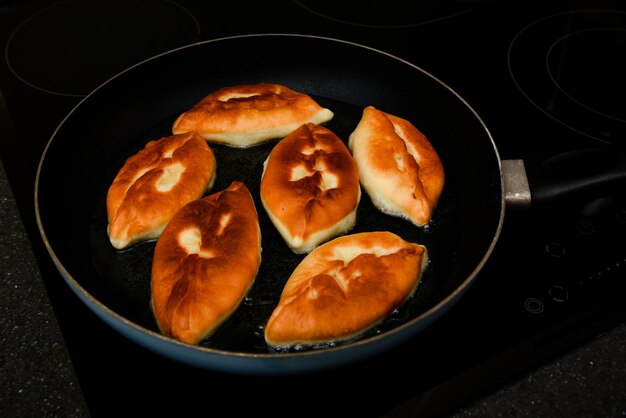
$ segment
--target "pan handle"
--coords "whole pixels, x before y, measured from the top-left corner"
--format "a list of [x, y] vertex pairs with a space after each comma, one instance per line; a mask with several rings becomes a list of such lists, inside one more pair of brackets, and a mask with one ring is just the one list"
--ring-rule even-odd
[[502, 172], [504, 183], [506, 205], [515, 208], [544, 207], [551, 207], [592, 201], [592, 200], [613, 195], [626, 185], [626, 153], [619, 149], [607, 148], [589, 148], [565, 152], [539, 161], [502, 160]]

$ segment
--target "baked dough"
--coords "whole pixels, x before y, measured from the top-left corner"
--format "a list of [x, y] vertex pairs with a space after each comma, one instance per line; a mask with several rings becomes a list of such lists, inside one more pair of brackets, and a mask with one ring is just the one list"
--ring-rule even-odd
[[297, 253], [309, 252], [320, 243], [349, 230], [355, 225], [356, 213], [361, 194], [357, 167], [346, 145], [330, 129], [311, 123], [306, 123], [275, 145], [264, 164], [260, 188], [261, 201], [269, 217], [290, 248]]
[[322, 107], [309, 96], [278, 84], [261, 83], [249, 85], [228, 86], [211, 93], [190, 109], [179, 116], [173, 124], [172, 133], [196, 131], [208, 141], [243, 148], [251, 146], [273, 139], [284, 137], [304, 123], [309, 122], [320, 124], [330, 120], [334, 115], [332, 111]]
[[321, 245], [308, 254], [295, 269], [285, 285], [279, 302], [265, 326], [265, 340], [272, 347], [288, 347], [298, 344], [307, 345], [324, 344], [358, 337], [388, 316], [414, 293], [428, 259], [425, 246], [407, 242], [391, 232], [375, 231], [341, 236]]
[[190, 133], [168, 136], [155, 141], [150, 141], [141, 151], [127, 159], [107, 191], [108, 234], [111, 244], [118, 249], [123, 249], [137, 242], [157, 238], [176, 211], [189, 201], [199, 198], [213, 186], [216, 173], [216, 160], [212, 150], [203, 138], [195, 133]]
[[156, 243], [153, 259], [151, 283], [153, 312], [160, 330], [164, 334], [185, 343], [196, 344], [209, 335], [235, 311], [254, 282], [261, 262], [261, 234], [256, 210], [251, 194], [243, 182], [233, 182], [227, 189], [188, 203], [171, 220]]
[[369, 105], [363, 111], [362, 117], [356, 128], [350, 135], [348, 145], [358, 166], [361, 184], [377, 208], [387, 214], [404, 218], [419, 226], [423, 226], [429, 222], [437, 205], [444, 186], [444, 171], [439, 156], [427, 138], [414, 126], [409, 121], [381, 111]]

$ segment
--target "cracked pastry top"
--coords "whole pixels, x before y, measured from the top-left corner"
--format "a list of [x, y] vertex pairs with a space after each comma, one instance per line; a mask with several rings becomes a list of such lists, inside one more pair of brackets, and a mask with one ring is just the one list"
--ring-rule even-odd
[[405, 241], [397, 235], [386, 231], [376, 231], [344, 235], [320, 245], [307, 255], [294, 270], [285, 285], [280, 298], [265, 327], [265, 340], [271, 347], [290, 347], [300, 343], [306, 346], [341, 341], [357, 337], [376, 325], [388, 316], [415, 292], [428, 259], [426, 247]]
[[152, 309], [159, 328], [163, 334], [183, 342], [196, 344], [214, 332], [237, 308], [254, 283], [261, 263], [261, 233], [256, 209], [249, 189], [241, 182], [234, 181], [228, 188], [187, 204], [176, 213], [159, 238], [154, 251], [151, 278]]
[[291, 249], [298, 254], [308, 252], [321, 243], [352, 228], [356, 220], [356, 213], [361, 194], [357, 167], [345, 144], [330, 129], [307, 122], [276, 144], [265, 161], [260, 186], [261, 201], [269, 217]]
[[358, 167], [361, 185], [370, 197], [374, 205], [382, 212], [392, 216], [398, 216], [408, 220], [419, 227], [429, 222], [437, 205], [444, 186], [444, 169], [438, 154], [426, 136], [407, 120], [382, 111], [372, 106], [368, 106], [363, 111], [361, 120], [350, 136], [348, 145]]
[[126, 160], [114, 179], [107, 192], [106, 202], [108, 222], [107, 230], [111, 244], [117, 249], [123, 249], [137, 242], [158, 238], [173, 215], [185, 204], [200, 197], [213, 187], [216, 174], [216, 160], [213, 152], [204, 139], [194, 132], [168, 136], [147, 143], [143, 149]]
[[223, 87], [209, 94], [188, 110], [182, 113], [175, 121], [172, 128], [173, 133], [196, 131], [209, 142], [219, 143], [233, 147], [246, 148], [274, 139], [283, 138], [305, 123], [321, 124], [332, 119], [334, 115], [332, 111], [321, 106], [308, 95], [274, 82]]

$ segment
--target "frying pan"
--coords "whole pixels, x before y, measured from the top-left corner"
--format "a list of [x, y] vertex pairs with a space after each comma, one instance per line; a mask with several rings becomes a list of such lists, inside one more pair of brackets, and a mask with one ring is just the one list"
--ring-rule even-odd
[[[111, 78], [80, 102], [57, 127], [42, 156], [36, 177], [35, 200], [38, 228], [51, 258], [69, 287], [98, 317], [131, 340], [166, 357], [200, 368], [238, 374], [265, 375], [293, 374], [332, 368], [362, 360], [398, 345], [420, 333], [448, 311], [473, 284], [497, 242], [505, 218], [505, 182], [497, 149], [485, 124], [465, 100], [438, 79], [410, 63], [379, 50], [336, 39], [294, 34], [267, 34], [230, 37], [194, 44], [153, 57]], [[225, 188], [234, 180], [244, 181], [254, 196], [262, 231], [262, 264], [254, 286], [236, 312], [209, 338], [198, 345], [187, 345], [159, 334], [150, 309], [150, 269], [155, 241], [140, 243], [122, 251], [115, 250], [108, 241], [105, 203], [106, 191], [126, 158], [140, 150], [147, 142], [170, 134], [173, 120], [207, 94], [226, 85], [251, 84], [263, 82], [277, 83], [307, 93], [336, 114], [327, 126], [346, 142], [366, 106], [370, 105], [409, 120], [428, 137], [439, 154], [446, 172], [446, 185], [431, 224], [420, 229], [404, 220], [380, 214], [363, 193], [353, 231], [390, 230], [410, 241], [426, 244], [431, 258], [414, 297], [376, 327], [355, 340], [319, 347], [299, 347], [283, 351], [267, 348], [263, 339], [263, 326], [277, 302], [284, 283], [303, 256], [290, 251], [269, 220], [260, 202], [259, 187], [262, 164], [276, 141], [246, 149], [212, 145], [218, 162], [217, 179], [211, 193]], [[514, 179], [512, 189], [516, 196], [520, 182]]]

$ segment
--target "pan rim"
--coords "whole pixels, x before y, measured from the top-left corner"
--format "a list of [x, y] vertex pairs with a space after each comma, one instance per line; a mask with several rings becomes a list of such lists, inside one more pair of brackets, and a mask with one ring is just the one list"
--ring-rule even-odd
[[[224, 358], [254, 360], [275, 360], [278, 365], [300, 357], [314, 358], [325, 357], [330, 358], [334, 356], [335, 360], [323, 365], [316, 364], [316, 370], [335, 366], [340, 355], [342, 364], [346, 364], [345, 357], [339, 354], [345, 352], [361, 352], [368, 347], [386, 346], [385, 341], [395, 337], [400, 343], [412, 335], [408, 330], [418, 322], [430, 323], [443, 314], [469, 289], [492, 254], [500, 235], [504, 222], [505, 209], [504, 188], [501, 158], [491, 133], [483, 120], [471, 105], [453, 89], [437, 77], [413, 63], [387, 52], [355, 42], [330, 37], [295, 33], [257, 33], [222, 37], [193, 43], [166, 51], [136, 63], [103, 82], [75, 105], [57, 126], [48, 141], [40, 158], [36, 173], [34, 193], [35, 213], [38, 230], [46, 249], [60, 274], [80, 299], [95, 313], [110, 326], [114, 326], [109, 320], [122, 326], [130, 328], [133, 332], [163, 342], [167, 346], [178, 347], [196, 352], [200, 355], [210, 355]], [[101, 89], [136, 68], [163, 56], [202, 45], [239, 39], [260, 37], [285, 37], [314, 39], [342, 44], [366, 50], [388, 57], [412, 68], [432, 79], [451, 93], [472, 113], [489, 139], [498, 166], [500, 197], [500, 208], [498, 220], [492, 239], [480, 261], [466, 278], [451, 293], [427, 310], [409, 321], [383, 333], [348, 343], [316, 350], [294, 351], [275, 353], [245, 353], [183, 343], [146, 328], [124, 317], [111, 309], [86, 290], [66, 269], [53, 248], [48, 238], [40, 210], [39, 192], [42, 172], [49, 151], [60, 130], [78, 109]], [[267, 366], [260, 366], [256, 372], [284, 374], [289, 373], [288, 369], [268, 370]], [[215, 365], [207, 361], [207, 367], [211, 369], [220, 368]], [[307, 368], [301, 368], [296, 371], [301, 374]], [[247, 370], [244, 374], [254, 374], [255, 371]], [[234, 372], [230, 367], [222, 371]], [[362, 356], [354, 356], [355, 361]]]

